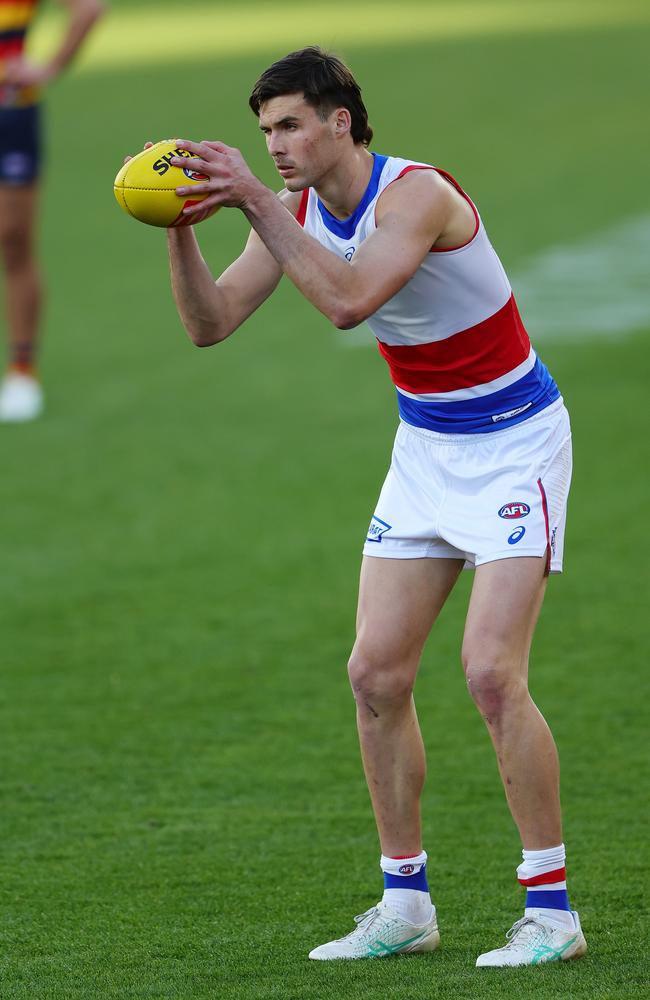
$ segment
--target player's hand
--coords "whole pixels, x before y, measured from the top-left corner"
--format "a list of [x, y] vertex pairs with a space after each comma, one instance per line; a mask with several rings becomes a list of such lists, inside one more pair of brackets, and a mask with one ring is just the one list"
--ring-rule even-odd
[[[151, 148], [154, 144], [150, 141], [146, 141], [143, 147], [143, 151], [145, 149]], [[131, 155], [127, 155], [124, 159], [123, 163], [126, 164], [132, 157]]]
[[[199, 143], [181, 139], [177, 141], [178, 147], [188, 150], [197, 158], [190, 161], [193, 170], [206, 176], [207, 180], [187, 186], [178, 186], [175, 191], [181, 197], [200, 193], [208, 195], [196, 205], [184, 209], [184, 214], [190, 215], [217, 206], [244, 208], [248, 197], [261, 183], [251, 172], [240, 151], [221, 142], [204, 140]], [[174, 156], [171, 161], [173, 166], [188, 167], [188, 159]]]
[[5, 62], [2, 80], [3, 85], [22, 87], [42, 87], [49, 83], [56, 75], [54, 71], [46, 65], [36, 64], [22, 57], [16, 57]]

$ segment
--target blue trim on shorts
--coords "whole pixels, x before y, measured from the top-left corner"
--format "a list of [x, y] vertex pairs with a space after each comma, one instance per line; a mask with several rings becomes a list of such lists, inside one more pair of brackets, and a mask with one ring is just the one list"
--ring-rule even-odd
[[0, 183], [14, 185], [30, 184], [39, 177], [41, 166], [41, 110], [39, 104], [26, 107], [0, 107]]
[[[459, 434], [488, 433], [504, 429], [524, 421], [547, 407], [560, 397], [560, 391], [548, 370], [538, 357], [532, 370], [511, 385], [488, 395], [450, 402], [431, 402], [412, 399], [397, 391], [399, 413], [402, 420], [411, 425], [442, 433]], [[509, 413], [513, 416], [503, 416]]]

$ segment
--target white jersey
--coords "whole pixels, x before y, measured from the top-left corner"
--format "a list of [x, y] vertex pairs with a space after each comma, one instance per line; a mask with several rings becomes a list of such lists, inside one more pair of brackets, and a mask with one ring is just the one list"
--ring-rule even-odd
[[505, 271], [490, 242], [475, 205], [447, 172], [426, 164], [374, 154], [374, 167], [366, 192], [352, 216], [342, 221], [331, 215], [312, 188], [303, 192], [297, 218], [308, 233], [337, 255], [351, 261], [362, 242], [376, 230], [376, 203], [386, 187], [412, 170], [434, 169], [458, 190], [474, 211], [475, 229], [472, 238], [462, 246], [440, 250], [433, 247], [412, 278], [367, 320], [387, 361], [397, 392], [400, 415], [406, 423], [444, 433], [484, 433], [525, 420], [559, 398], [559, 390], [532, 348], [522, 322]]

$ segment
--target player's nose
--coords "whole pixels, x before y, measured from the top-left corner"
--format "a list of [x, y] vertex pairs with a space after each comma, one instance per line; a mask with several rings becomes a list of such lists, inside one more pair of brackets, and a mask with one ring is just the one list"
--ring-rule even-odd
[[268, 138], [268, 150], [271, 156], [276, 157], [283, 155], [284, 151], [284, 148], [281, 135], [277, 134], [271, 134]]

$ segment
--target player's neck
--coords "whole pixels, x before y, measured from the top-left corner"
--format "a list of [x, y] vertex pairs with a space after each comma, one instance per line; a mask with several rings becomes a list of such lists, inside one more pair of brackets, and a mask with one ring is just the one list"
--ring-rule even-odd
[[343, 220], [351, 216], [362, 199], [370, 180], [374, 163], [373, 157], [366, 147], [359, 144], [354, 146], [348, 155], [328, 173], [316, 187], [317, 195], [330, 213], [336, 218]]

